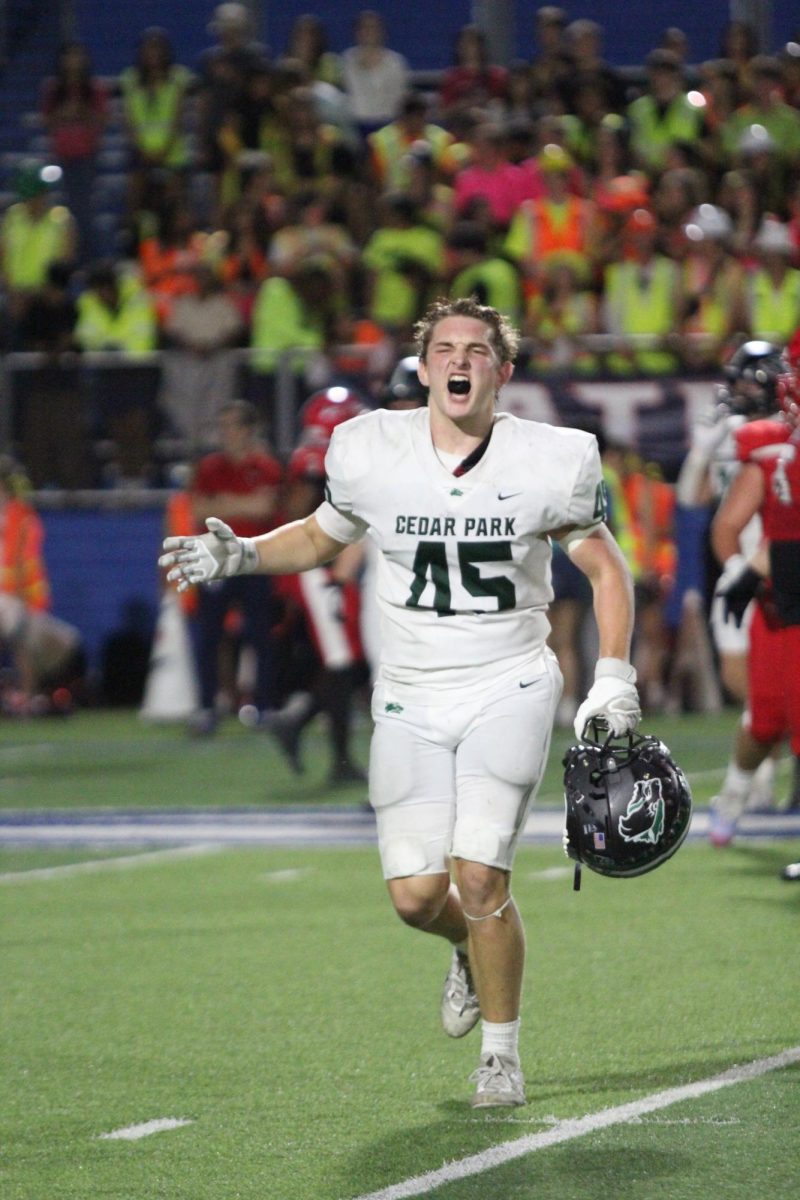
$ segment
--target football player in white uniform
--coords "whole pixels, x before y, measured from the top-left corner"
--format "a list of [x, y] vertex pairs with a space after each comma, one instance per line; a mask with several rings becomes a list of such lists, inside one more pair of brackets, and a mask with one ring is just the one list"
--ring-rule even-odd
[[460, 1038], [482, 1018], [482, 1040], [473, 1107], [525, 1104], [518, 1038], [525, 945], [523, 927], [509, 887], [515, 846], [543, 772], [562, 683], [557, 663], [547, 645], [551, 542], [557, 538], [592, 584], [600, 648], [593, 684], [575, 719], [578, 738], [591, 718], [601, 718], [619, 735], [635, 727], [641, 715], [630, 654], [634, 596], [628, 566], [604, 523], [604, 491], [596, 439], [587, 433], [526, 421], [495, 410], [496, 395], [512, 375], [518, 334], [497, 311], [470, 299], [435, 303], [417, 327], [420, 378], [429, 390], [429, 407], [403, 412], [376, 410], [337, 427], [326, 458], [328, 498], [310, 517], [254, 539], [238, 538], [216, 519], [201, 537], [166, 539], [161, 563], [180, 587], [241, 571], [292, 573], [328, 562], [346, 545], [368, 534], [379, 548], [377, 591], [381, 617], [381, 658], [373, 702], [375, 726], [370, 757], [370, 798], [376, 813], [381, 861], [394, 908], [407, 924], [446, 939], [454, 948], [440, 1009], [446, 1033]]

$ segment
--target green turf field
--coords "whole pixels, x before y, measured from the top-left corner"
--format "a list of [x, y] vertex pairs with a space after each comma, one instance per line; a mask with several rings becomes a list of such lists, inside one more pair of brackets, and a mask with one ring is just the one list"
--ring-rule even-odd
[[[522, 848], [514, 886], [530, 938], [522, 1044], [530, 1104], [512, 1113], [474, 1114], [467, 1106], [478, 1035], [453, 1043], [439, 1032], [436, 1004], [448, 955], [443, 945], [402, 927], [390, 913], [372, 850], [283, 852], [229, 850], [184, 862], [151, 862], [134, 871], [33, 881], [1, 888], [3, 1032], [1, 1193], [5, 1200], [211, 1198], [335, 1200], [361, 1196], [525, 1133], [690, 1082], [800, 1043], [795, 956], [800, 889], [777, 880], [778, 867], [800, 844], [742, 846], [724, 855], [690, 843], [664, 868], [634, 882], [588, 878], [579, 896], [551, 869], [564, 863], [558, 848]], [[436, 1192], [449, 1200], [477, 1197], [727, 1197], [796, 1196], [800, 1110], [797, 1068], [790, 1068], [521, 1159]], [[182, 1118], [193, 1123], [132, 1142], [101, 1140], [99, 1135], [160, 1118]]]
[[[443, 944], [401, 926], [389, 908], [374, 849], [221, 849], [189, 858], [147, 857], [120, 872], [98, 860], [121, 854], [93, 849], [6, 849], [0, 853], [0, 1004], [3, 1044], [0, 1077], [0, 1197], [7, 1200], [343, 1200], [372, 1195], [430, 1194], [448, 1200], [782, 1200], [796, 1197], [800, 1170], [800, 1073], [795, 1065], [616, 1124], [421, 1194], [393, 1186], [519, 1137], [545, 1133], [561, 1122], [648, 1097], [800, 1045], [797, 954], [800, 887], [779, 880], [779, 867], [800, 855], [800, 841], [743, 841], [723, 853], [691, 841], [662, 869], [636, 880], [611, 881], [585, 873], [583, 891], [575, 895], [560, 847], [521, 847], [513, 886], [529, 941], [521, 1046], [530, 1099], [525, 1109], [475, 1113], [467, 1105], [479, 1034], [452, 1043], [439, 1030], [437, 1008], [449, 951]], [[178, 728], [148, 728], [130, 714], [82, 713], [71, 719], [2, 726], [0, 773], [4, 808], [359, 803], [359, 788], [327, 793], [324, 732], [309, 734], [308, 777], [293, 778], [270, 743], [230, 722], [213, 742], [191, 743]], [[701, 805], [720, 780], [736, 714], [716, 718], [683, 717], [644, 723], [666, 739], [689, 772]], [[104, 1139], [106, 1134], [166, 1118], [188, 1122], [134, 1141]], [[92, 873], [31, 875], [31, 869], [92, 860]], [[555, 752], [542, 793], [556, 803], [560, 770]]]
[[[151, 725], [127, 711], [81, 711], [67, 719], [54, 718], [28, 722], [5, 722], [0, 728], [0, 808], [25, 808], [225, 806], [232, 807], [290, 803], [348, 803], [363, 799], [363, 787], [328, 788], [326, 780], [330, 764], [324, 727], [318, 718], [305, 735], [304, 748], [307, 770], [303, 776], [294, 776], [267, 733], [246, 730], [235, 718], [227, 718], [216, 738], [189, 739], [181, 725]], [[690, 777], [696, 800], [703, 805], [720, 785], [739, 714], [731, 708], [716, 716], [685, 715], [645, 719], [643, 727], [665, 740]], [[556, 804], [561, 802], [561, 758], [571, 739], [568, 731], [556, 731], [548, 769], [539, 795], [543, 803]], [[355, 755], [366, 765], [369, 735], [365, 719], [355, 735]], [[789, 790], [788, 762], [781, 771], [781, 789]]]

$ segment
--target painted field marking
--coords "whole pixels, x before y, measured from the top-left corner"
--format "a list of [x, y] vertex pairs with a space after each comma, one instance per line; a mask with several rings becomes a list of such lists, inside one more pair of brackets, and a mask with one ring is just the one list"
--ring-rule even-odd
[[538, 871], [528, 872], [526, 876], [529, 880], [535, 880], [548, 882], [559, 881], [572, 875], [574, 868], [571, 866], [557, 866], [543, 869]]
[[136, 1124], [113, 1131], [97, 1135], [99, 1140], [114, 1140], [135, 1141], [160, 1132], [172, 1130], [192, 1124], [194, 1120], [183, 1118], [160, 1118]]
[[639, 1122], [642, 1116], [686, 1100], [691, 1100], [727, 1087], [755, 1079], [765, 1074], [800, 1062], [800, 1045], [773, 1056], [756, 1060], [704, 1080], [658, 1092], [635, 1101], [577, 1118], [560, 1121], [550, 1129], [506, 1142], [384, 1189], [359, 1196], [356, 1200], [401, 1200], [426, 1194], [445, 1184], [477, 1175], [539, 1150], [578, 1138], [618, 1124]]
[[282, 884], [283, 883], [294, 882], [310, 874], [312, 869], [308, 867], [303, 867], [299, 868], [289, 868], [270, 871], [263, 874], [261, 878], [266, 882]]
[[78, 874], [99, 872], [107, 870], [123, 870], [149, 864], [155, 861], [165, 861], [219, 852], [223, 847], [218, 843], [199, 843], [197, 844], [102, 859], [94, 859], [79, 863], [65, 864], [50, 867], [0, 873], [0, 885], [67, 877]]

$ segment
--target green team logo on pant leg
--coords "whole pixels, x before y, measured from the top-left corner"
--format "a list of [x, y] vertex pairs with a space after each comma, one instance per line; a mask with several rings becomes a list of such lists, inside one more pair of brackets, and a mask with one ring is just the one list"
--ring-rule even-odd
[[390, 702], [385, 704], [385, 713], [394, 713], [398, 714], [403, 712], [403, 706], [395, 702]]
[[657, 844], [663, 835], [665, 824], [665, 807], [660, 778], [636, 780], [634, 791], [625, 813], [619, 820], [618, 829], [622, 838], [627, 842]]

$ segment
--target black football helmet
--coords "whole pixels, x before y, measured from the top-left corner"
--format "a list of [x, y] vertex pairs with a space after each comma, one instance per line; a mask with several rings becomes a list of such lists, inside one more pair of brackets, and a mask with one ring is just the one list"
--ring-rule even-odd
[[566, 853], [577, 862], [575, 888], [580, 887], [580, 863], [602, 875], [620, 878], [637, 876], [655, 869], [675, 853], [688, 833], [692, 810], [692, 799], [688, 782], [665, 744], [652, 735], [632, 732], [621, 738], [610, 735], [603, 740], [584, 740], [568, 749], [563, 761], [566, 823], [564, 843]]
[[403, 358], [397, 363], [387, 384], [382, 400], [385, 407], [419, 407], [427, 404], [428, 391], [420, 381], [417, 372], [419, 357], [412, 355]]
[[726, 402], [731, 411], [749, 418], [770, 416], [778, 411], [777, 383], [778, 377], [785, 368], [780, 348], [770, 342], [761, 340], [750, 340], [739, 347], [724, 367]]

